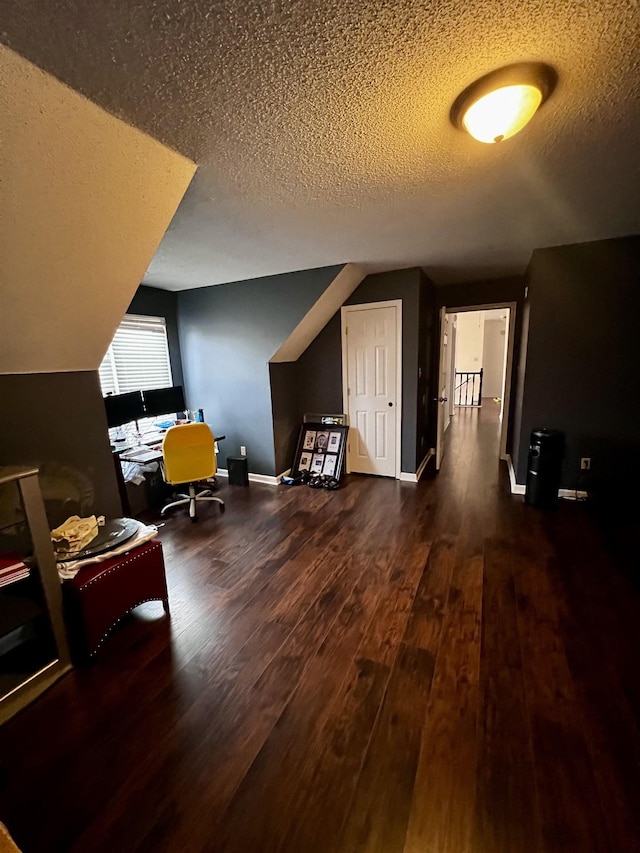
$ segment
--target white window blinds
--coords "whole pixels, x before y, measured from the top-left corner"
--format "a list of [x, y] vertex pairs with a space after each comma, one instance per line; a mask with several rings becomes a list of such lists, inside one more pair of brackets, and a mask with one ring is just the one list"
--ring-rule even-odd
[[165, 318], [134, 315], [125, 315], [99, 368], [100, 380], [103, 396], [109, 393], [117, 394], [132, 391], [168, 387], [173, 384], [172, 379], [166, 329]]

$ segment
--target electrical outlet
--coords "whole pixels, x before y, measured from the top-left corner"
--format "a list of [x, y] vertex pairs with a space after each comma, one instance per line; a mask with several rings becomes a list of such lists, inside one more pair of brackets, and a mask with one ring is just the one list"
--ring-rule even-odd
[[240, 455], [242, 456], [246, 456], [246, 446], [241, 446], [240, 449]]
[[587, 457], [582, 457], [580, 462], [580, 466], [581, 470], [590, 470], [591, 466], [591, 458]]

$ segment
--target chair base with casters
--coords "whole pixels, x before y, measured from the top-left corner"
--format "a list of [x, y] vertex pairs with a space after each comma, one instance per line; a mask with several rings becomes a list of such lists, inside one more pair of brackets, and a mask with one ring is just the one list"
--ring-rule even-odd
[[160, 513], [162, 517], [168, 510], [178, 506], [189, 506], [189, 516], [192, 522], [197, 522], [196, 504], [199, 502], [210, 501], [218, 503], [221, 514], [225, 511], [225, 505], [222, 499], [212, 494], [210, 489], [205, 489], [196, 493], [196, 484], [194, 483], [188, 485], [189, 494], [176, 494], [176, 499], [165, 505], [162, 509]]

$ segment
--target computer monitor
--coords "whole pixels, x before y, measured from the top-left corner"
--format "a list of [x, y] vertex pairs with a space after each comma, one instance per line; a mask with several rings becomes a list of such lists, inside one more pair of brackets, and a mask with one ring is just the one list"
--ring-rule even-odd
[[145, 413], [142, 395], [141, 391], [134, 391], [116, 395], [110, 395], [103, 398], [107, 417], [108, 428], [117, 427], [129, 422], [136, 421], [144, 417]]
[[182, 386], [175, 386], [166, 388], [147, 390], [143, 391], [145, 410], [146, 417], [155, 417], [163, 415], [182, 412], [186, 409], [186, 405]]

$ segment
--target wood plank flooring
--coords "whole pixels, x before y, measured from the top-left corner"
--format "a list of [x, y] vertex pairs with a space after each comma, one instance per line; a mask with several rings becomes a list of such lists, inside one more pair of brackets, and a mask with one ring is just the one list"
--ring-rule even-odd
[[165, 619], [160, 603], [144, 605], [114, 633], [94, 667], [72, 672], [33, 705], [0, 729], [0, 814], [24, 852], [177, 851], [319, 853], [550, 853], [554, 851], [640, 851], [640, 602], [607, 550], [584, 505], [563, 503], [555, 514], [535, 510], [509, 494], [506, 467], [499, 461], [496, 409], [459, 412], [451, 429], [442, 471], [417, 485], [352, 475], [338, 492], [252, 485], [247, 489], [221, 486], [227, 513], [204, 506], [197, 526], [178, 513], [161, 528], [173, 615]]

